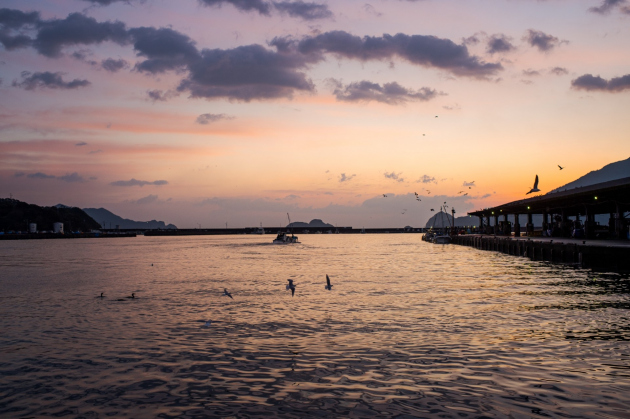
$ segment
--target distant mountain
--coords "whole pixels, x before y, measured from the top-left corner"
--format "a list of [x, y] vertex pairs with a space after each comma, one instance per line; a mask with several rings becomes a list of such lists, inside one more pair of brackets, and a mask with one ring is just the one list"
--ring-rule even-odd
[[144, 222], [125, 219], [103, 208], [85, 208], [82, 210], [99, 223], [101, 228], [116, 228], [117, 225], [121, 229], [177, 229], [176, 225], [170, 224], [166, 225], [163, 221], [159, 221], [153, 220]]
[[623, 178], [630, 177], [630, 157], [628, 159], [609, 164], [598, 170], [592, 171], [576, 180], [549, 192], [552, 193], [572, 189]]
[[311, 227], [326, 228], [330, 228], [335, 227], [331, 224], [325, 223], [320, 219], [314, 219], [309, 222], [310, 223], [300, 222], [293, 222], [287, 225], [287, 228], [298, 228]]
[[30, 204], [13, 199], [0, 199], [0, 231], [28, 231], [28, 224], [35, 223], [38, 231], [49, 231], [53, 230], [53, 224], [57, 222], [63, 223], [65, 232], [76, 231], [88, 232], [94, 229], [99, 229], [100, 225], [85, 212], [79, 208], [59, 205], [51, 207], [41, 207], [37, 205]]

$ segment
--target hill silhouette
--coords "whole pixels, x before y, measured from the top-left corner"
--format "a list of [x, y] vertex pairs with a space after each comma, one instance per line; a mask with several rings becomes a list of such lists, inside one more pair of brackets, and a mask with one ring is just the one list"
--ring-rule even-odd
[[86, 232], [101, 228], [99, 224], [80, 208], [63, 206], [43, 207], [13, 199], [5, 198], [0, 200], [0, 231], [28, 231], [28, 227], [29, 223], [36, 223], [38, 231], [49, 231], [53, 230], [53, 224], [57, 222], [64, 223], [64, 231], [79, 231]]
[[150, 220], [152, 221], [136, 221], [128, 219], [125, 219], [104, 208], [84, 208], [83, 210], [90, 216], [100, 224], [100, 228], [116, 228], [117, 225], [121, 229], [136, 229], [140, 230], [151, 229], [178, 229], [174, 224], [166, 224], [162, 221]]
[[630, 158], [609, 164], [598, 170], [592, 171], [581, 177], [549, 192], [550, 193], [558, 192], [591, 185], [627, 177], [630, 177]]

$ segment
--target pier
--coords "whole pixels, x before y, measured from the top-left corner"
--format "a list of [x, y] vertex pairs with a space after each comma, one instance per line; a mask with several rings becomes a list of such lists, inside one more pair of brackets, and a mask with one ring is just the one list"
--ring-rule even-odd
[[[623, 216], [630, 210], [630, 177], [620, 179], [583, 187], [550, 193], [468, 213], [479, 218], [480, 224], [479, 231], [495, 235], [513, 235], [519, 238], [524, 231], [528, 237], [537, 235], [559, 237], [582, 236], [587, 239], [628, 239], [630, 221]], [[595, 221], [595, 215], [608, 214], [608, 227], [599, 226]], [[533, 215], [542, 215], [542, 230], [537, 233], [534, 228]], [[520, 224], [519, 215], [527, 215], [527, 222], [523, 230]], [[513, 216], [513, 222], [509, 221], [509, 216]]]
[[[452, 236], [452, 243], [472, 247], [482, 250], [496, 251], [512, 255], [528, 257], [532, 260], [545, 261], [598, 270], [630, 272], [630, 261], [629, 220], [624, 216], [630, 209], [630, 177], [588, 186], [545, 194], [469, 213], [469, 215], [479, 217], [481, 234]], [[601, 226], [595, 220], [595, 215], [608, 214], [608, 226]], [[542, 215], [542, 229], [535, 229], [533, 221], [533, 215]], [[527, 214], [527, 222], [522, 232], [518, 216]]]
[[630, 272], [630, 242], [626, 241], [608, 240], [592, 241], [567, 238], [559, 239], [540, 237], [522, 237], [518, 238], [487, 235], [460, 235], [452, 237], [452, 243], [455, 244], [473, 247], [480, 250], [494, 251], [516, 256], [526, 257], [534, 261], [545, 261], [553, 263], [570, 265], [575, 267], [618, 272]]

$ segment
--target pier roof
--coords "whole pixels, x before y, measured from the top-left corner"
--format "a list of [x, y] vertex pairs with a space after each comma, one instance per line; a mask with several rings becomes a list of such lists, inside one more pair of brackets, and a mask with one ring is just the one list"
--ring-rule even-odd
[[588, 209], [589, 214], [598, 214], [613, 213], [618, 210], [622, 212], [630, 210], [630, 177], [624, 178], [582, 187], [540, 195], [500, 205], [495, 207], [469, 212], [469, 215], [484, 217], [507, 214], [528, 214], [557, 213], [564, 211], [566, 216], [585, 215]]

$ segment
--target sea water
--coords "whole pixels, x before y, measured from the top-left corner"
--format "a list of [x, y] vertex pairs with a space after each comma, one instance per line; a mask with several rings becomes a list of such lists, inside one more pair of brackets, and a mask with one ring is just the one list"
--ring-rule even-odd
[[[374, 235], [300, 235], [300, 245], [272, 245], [272, 236], [151, 237], [12, 241], [0, 241], [0, 417], [136, 418], [297, 417], [627, 417], [630, 410], [630, 281], [627, 276], [583, 270], [455, 245], [436, 245], [423, 242], [419, 234], [382, 234]], [[295, 297], [285, 288], [289, 278], [296, 284]], [[325, 290], [325, 274], [331, 276], [332, 291]], [[234, 299], [221, 295], [226, 287]]]

